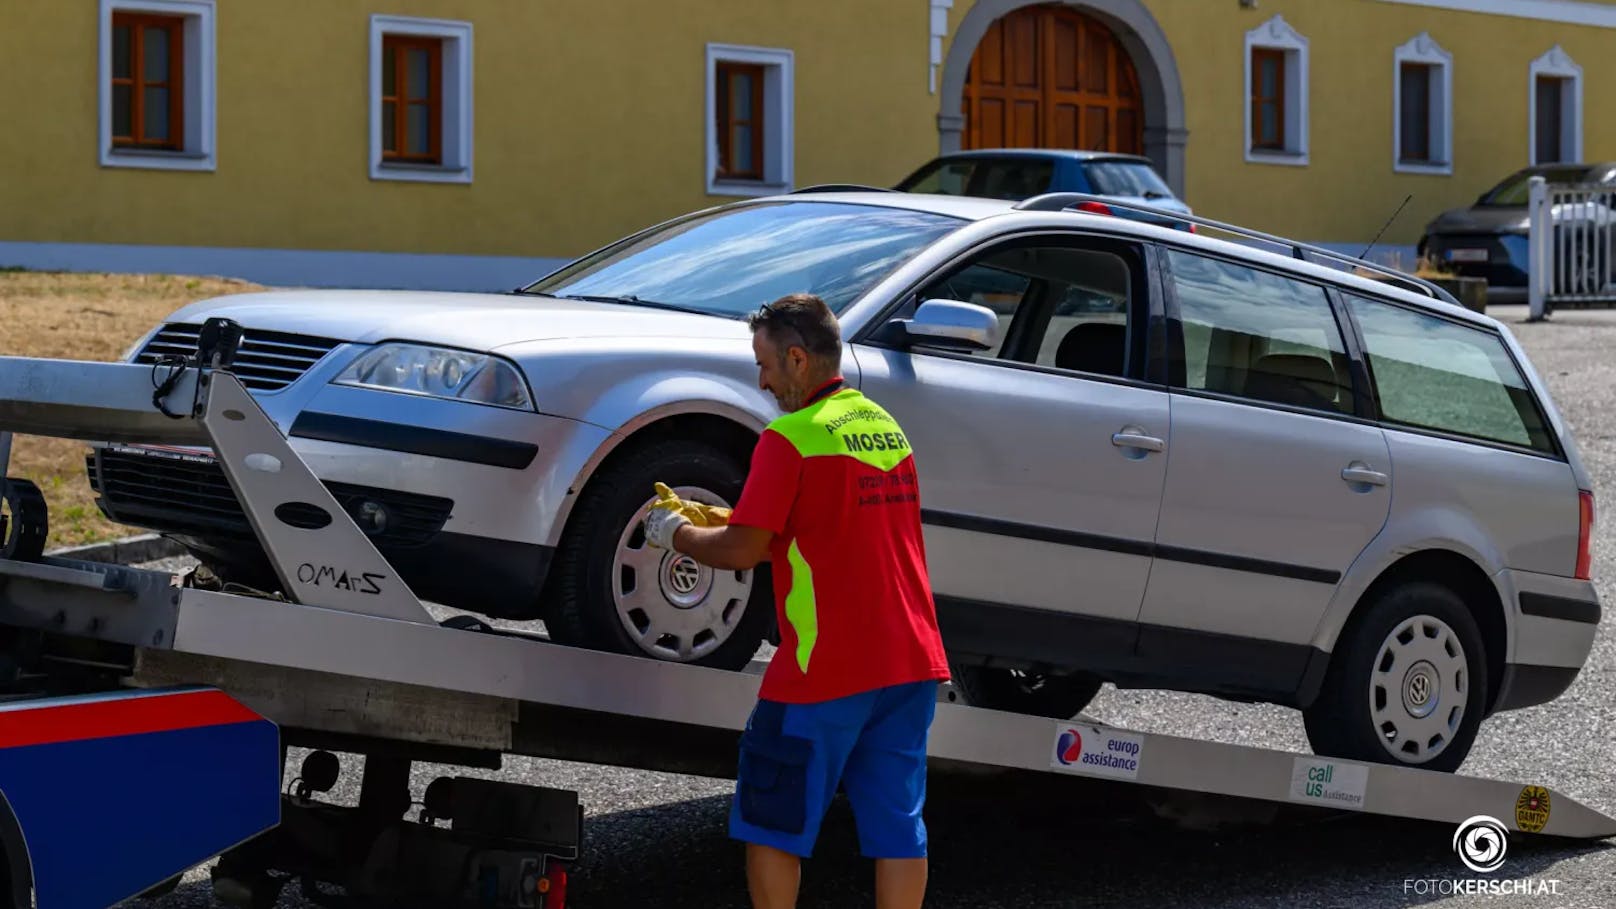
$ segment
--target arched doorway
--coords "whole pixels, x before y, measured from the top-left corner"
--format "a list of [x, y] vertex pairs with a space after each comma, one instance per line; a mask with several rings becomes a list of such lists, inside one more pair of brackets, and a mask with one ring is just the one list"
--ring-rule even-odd
[[1140, 154], [1143, 150], [1143, 102], [1134, 61], [1108, 25], [1070, 6], [1052, 4], [1022, 7], [993, 22], [976, 47], [968, 71], [962, 108], [965, 121], [962, 148], [1027, 147], [1067, 148]]
[[[1117, 137], [1132, 135], [1143, 154], [1151, 159], [1175, 193], [1184, 196], [1187, 132], [1183, 93], [1174, 53], [1162, 28], [1142, 0], [975, 0], [955, 26], [943, 65], [938, 94], [939, 151], [946, 153], [981, 144], [981, 132], [974, 138], [967, 138], [967, 114], [982, 117], [967, 109], [967, 76], [979, 83], [973, 63], [990, 30], [999, 27], [999, 62], [1012, 64], [1006, 71], [1007, 89], [998, 96], [1006, 106], [1038, 104], [1043, 94], [1037, 86], [1058, 81], [1043, 78], [1035, 61], [1034, 91], [1026, 93], [1016, 86], [1015, 64], [1003, 51], [1015, 28], [1005, 30], [1003, 21], [1024, 10], [1032, 10], [1034, 25], [1040, 8], [1069, 11], [1079, 18], [1058, 21], [1104, 26], [1110, 42], [1108, 84], [1118, 85], [1107, 111], [1108, 142]], [[1053, 73], [1060, 54], [1071, 54], [1053, 42], [1049, 51], [1034, 60], [1048, 63]], [[1126, 59], [1132, 80], [1116, 80], [1115, 68], [1119, 59]], [[1083, 30], [1075, 26], [1078, 55], [1083, 51]], [[1120, 131], [1114, 115], [1121, 109], [1135, 112], [1123, 116]], [[1082, 117], [1075, 119], [1078, 142], [1083, 140]], [[1005, 123], [1014, 131], [1021, 120], [1006, 117]], [[1006, 134], [1004, 144], [1017, 144], [1014, 133]], [[978, 87], [978, 99], [993, 96]], [[1021, 63], [1021, 76], [1028, 75], [1026, 63]], [[1080, 90], [1074, 102], [1086, 99]], [[1074, 105], [1074, 114], [1086, 105]], [[1081, 62], [1076, 73], [1082, 77]]]

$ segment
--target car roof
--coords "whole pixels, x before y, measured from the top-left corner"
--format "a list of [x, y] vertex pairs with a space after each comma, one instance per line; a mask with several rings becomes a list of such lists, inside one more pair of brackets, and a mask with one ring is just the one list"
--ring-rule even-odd
[[[1038, 211], [1017, 209], [1014, 201], [953, 195], [876, 191], [834, 191], [764, 197], [753, 201], [793, 201], [856, 204], [929, 212], [973, 222], [1008, 216], [1064, 225], [1099, 227], [1112, 234], [1128, 234], [1145, 241], [1166, 242], [1244, 259], [1250, 262], [1330, 282], [1368, 294], [1379, 295], [1481, 324], [1491, 324], [1496, 320], [1460, 305], [1348, 270], [1354, 258], [1332, 264], [1309, 261], [1273, 251], [1267, 243], [1246, 242], [1200, 233], [1192, 233], [1135, 219], [1075, 211]], [[1420, 280], [1405, 272], [1396, 272], [1412, 281]]]
[[1014, 201], [960, 195], [915, 193], [888, 191], [818, 191], [811, 193], [795, 193], [764, 198], [765, 201], [806, 201], [872, 205], [933, 213], [973, 221], [1013, 211]]
[[1150, 159], [1140, 155], [1105, 151], [1043, 148], [981, 148], [948, 152], [938, 155], [934, 160], [950, 160], [977, 157], [1063, 158], [1083, 161], [1101, 160], [1133, 161], [1150, 164]]

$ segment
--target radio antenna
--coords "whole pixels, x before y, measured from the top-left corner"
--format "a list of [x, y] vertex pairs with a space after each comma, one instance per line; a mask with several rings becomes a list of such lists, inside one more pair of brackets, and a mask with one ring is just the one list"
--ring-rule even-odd
[[1410, 193], [1388, 219], [1363, 252], [1358, 258], [1365, 259], [1370, 251], [1376, 244], [1384, 233], [1412, 198], [1412, 193]]

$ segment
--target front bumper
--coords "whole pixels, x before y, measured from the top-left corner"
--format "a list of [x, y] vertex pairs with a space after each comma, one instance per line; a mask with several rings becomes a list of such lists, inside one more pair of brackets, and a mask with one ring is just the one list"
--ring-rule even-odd
[[[552, 546], [446, 531], [443, 527], [455, 503], [451, 499], [394, 489], [326, 481], [327, 488], [420, 599], [498, 617], [529, 618], [538, 614], [538, 600], [554, 551]], [[224, 573], [227, 580], [262, 589], [274, 589], [279, 581], [217, 461], [205, 455], [123, 446], [96, 447], [87, 457], [87, 472], [100, 509], [110, 520], [166, 534]], [[383, 508], [388, 518], [379, 529], [362, 521], [365, 503]]]
[[[422, 598], [490, 615], [526, 615], [533, 610], [580, 475], [610, 437], [610, 431], [579, 421], [539, 413], [327, 384], [342, 360], [323, 362], [290, 387], [254, 396], [294, 449], [350, 515], [358, 519], [366, 502], [377, 503], [387, 514], [386, 526], [378, 530], [356, 520], [402, 577]], [[211, 452], [138, 446], [94, 446], [87, 465], [99, 506], [112, 520], [176, 537], [196, 552], [265, 582], [273, 582], [248, 522]]]

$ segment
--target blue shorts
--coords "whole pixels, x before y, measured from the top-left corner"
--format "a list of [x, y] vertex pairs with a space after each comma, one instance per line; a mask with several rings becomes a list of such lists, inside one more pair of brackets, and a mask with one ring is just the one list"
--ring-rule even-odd
[[791, 704], [759, 700], [741, 737], [737, 784], [730, 815], [730, 834], [734, 839], [770, 846], [804, 858], [811, 855], [824, 815], [840, 785], [847, 795], [854, 814], [862, 855], [871, 858], [919, 858], [927, 855], [927, 836], [922, 814], [926, 790], [926, 755], [929, 730], [935, 711], [938, 684], [930, 681], [889, 687], [821, 703]]

